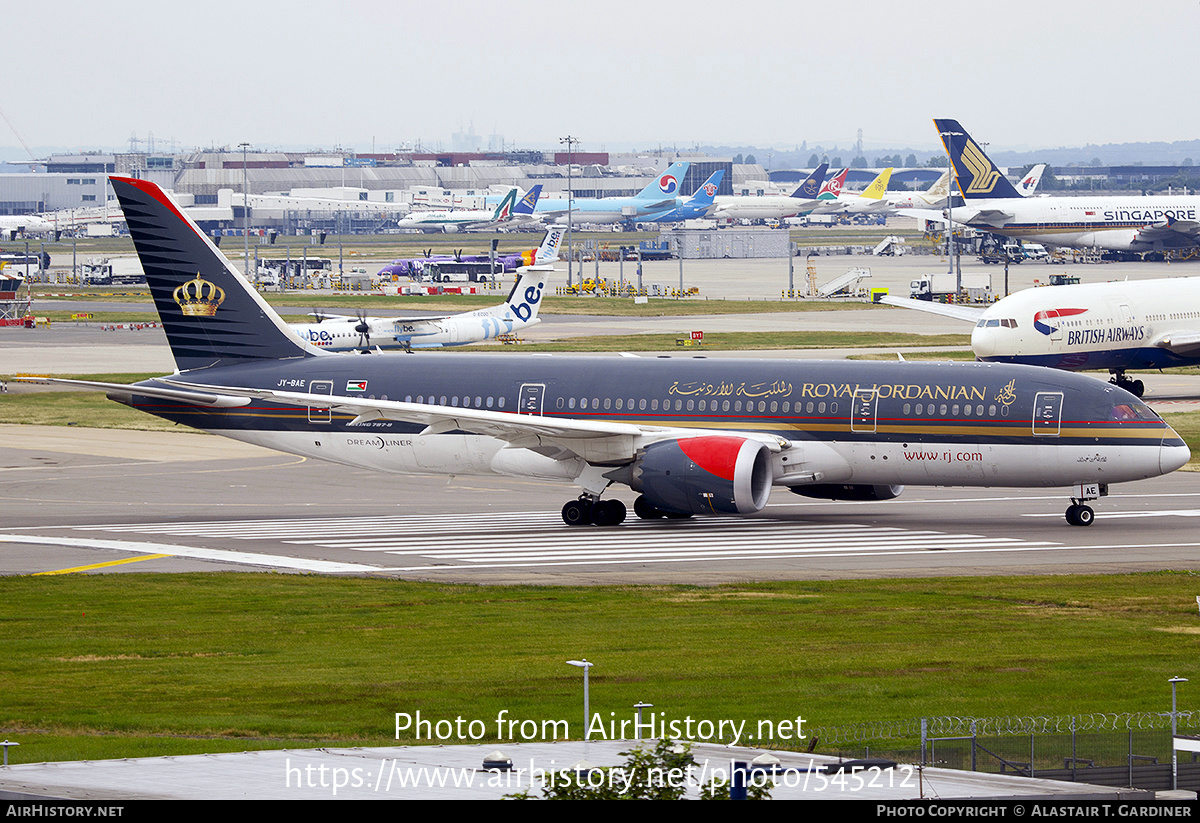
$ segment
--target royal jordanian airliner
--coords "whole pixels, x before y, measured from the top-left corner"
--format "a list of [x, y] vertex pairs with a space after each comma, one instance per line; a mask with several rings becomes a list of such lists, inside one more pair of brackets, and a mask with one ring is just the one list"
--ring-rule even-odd
[[1180, 468], [1190, 457], [1187, 445], [1151, 409], [1127, 392], [1084, 376], [1025, 366], [985, 363], [830, 362], [659, 357], [548, 357], [517, 354], [329, 353], [303, 342], [273, 311], [161, 189], [146, 180], [112, 178], [178, 368], [175, 374], [130, 385], [79, 381], [139, 410], [211, 432], [282, 451], [380, 471], [431, 474], [493, 474], [564, 481], [583, 490], [562, 507], [566, 524], [615, 525], [626, 517], [623, 502], [601, 496], [614, 483], [640, 493], [633, 510], [644, 519], [689, 517], [698, 514], [750, 515], [763, 509], [773, 486], [820, 499], [882, 500], [898, 496], [904, 484], [1070, 488], [1069, 523], [1088, 526], [1095, 514], [1085, 502], [1103, 496], [1111, 484], [1153, 477]]
[[952, 163], [966, 205], [954, 209], [951, 219], [975, 228], [1006, 236], [1060, 246], [1134, 252], [1162, 251], [1195, 247], [1200, 241], [1200, 196], [1137, 196], [1023, 197], [956, 120], [934, 119], [935, 123]]

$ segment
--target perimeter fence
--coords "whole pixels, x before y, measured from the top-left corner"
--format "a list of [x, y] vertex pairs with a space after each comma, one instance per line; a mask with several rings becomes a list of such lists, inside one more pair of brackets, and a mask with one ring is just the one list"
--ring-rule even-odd
[[[850, 758], [881, 757], [921, 765], [1161, 791], [1172, 787], [1172, 749], [1171, 712], [1149, 713], [977, 718], [973, 717], [938, 717], [896, 721], [880, 721], [834, 727], [805, 727], [805, 731], [814, 751]], [[1200, 791], [1200, 763], [1195, 752], [1178, 752], [1177, 788]], [[1176, 729], [1179, 736], [1200, 736], [1200, 712], [1180, 711], [1176, 713]]]

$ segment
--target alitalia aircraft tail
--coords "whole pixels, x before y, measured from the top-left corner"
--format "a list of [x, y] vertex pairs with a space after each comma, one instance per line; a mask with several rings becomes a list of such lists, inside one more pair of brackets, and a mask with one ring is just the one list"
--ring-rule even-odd
[[1018, 198], [1022, 196], [956, 120], [935, 119], [934, 121], [951, 161], [963, 198], [968, 200]]
[[123, 210], [137, 252], [179, 371], [260, 360], [310, 356], [321, 353], [299, 338], [235, 269], [201, 230], [178, 207], [160, 187], [148, 181], [114, 176], [110, 180]]

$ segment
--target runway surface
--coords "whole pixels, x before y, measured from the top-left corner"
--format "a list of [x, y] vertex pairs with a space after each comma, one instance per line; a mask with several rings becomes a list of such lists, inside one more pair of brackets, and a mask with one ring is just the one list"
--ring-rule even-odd
[[[575, 493], [564, 485], [500, 478], [435, 478], [385, 475], [309, 461], [214, 437], [181, 433], [92, 431], [49, 427], [3, 427], [0, 431], [0, 499], [7, 513], [0, 531], [0, 574], [230, 570], [371, 575], [457, 582], [567, 584], [717, 582], [748, 580], [1200, 569], [1200, 539], [1193, 528], [1200, 513], [1200, 474], [1184, 473], [1114, 488], [1112, 496], [1096, 502], [1097, 522], [1090, 528], [1068, 527], [1062, 516], [1068, 502], [1063, 490], [909, 489], [899, 500], [859, 504], [808, 500], [777, 489], [765, 511], [753, 518], [701, 518], [680, 522], [627, 520], [623, 526], [568, 528], [557, 509]], [[632, 494], [616, 493], [631, 506]]]
[[[538, 583], [717, 582], [738, 580], [1194, 569], [1200, 565], [1193, 525], [1200, 510], [1200, 474], [1182, 473], [1113, 489], [1114, 496], [1096, 502], [1097, 523], [1089, 529], [1066, 525], [1067, 490], [909, 489], [899, 500], [865, 504], [813, 501], [777, 488], [764, 512], [752, 518], [699, 518], [684, 522], [640, 522], [632, 515], [618, 528], [567, 528], [558, 509], [578, 492], [568, 485], [494, 477], [431, 478], [380, 474], [310, 461], [202, 434], [0, 426], [0, 574], [234, 570], [380, 575], [445, 581]], [[174, 370], [161, 330], [112, 332], [58, 325], [48, 330], [0, 329], [0, 351], [8, 371], [59, 373]], [[964, 325], [911, 311], [865, 309], [848, 311], [657, 318], [548, 317], [539, 331], [550, 336], [641, 331], [809, 328], [962, 331]], [[733, 297], [753, 282], [762, 294], [764, 272], [777, 274], [786, 261], [688, 261], [688, 272], [704, 279], [705, 293]], [[911, 274], [945, 265], [930, 257], [887, 260], [822, 257], [822, 269], [833, 275], [852, 265], [871, 265], [876, 284], [902, 290]], [[1146, 374], [1147, 400], [1160, 412], [1193, 410], [1200, 395], [1200, 376]], [[1067, 268], [1090, 279], [1184, 275], [1195, 266], [1121, 265]], [[844, 351], [724, 352], [716, 356], [805, 358], [846, 356]], [[1012, 277], [1019, 288], [1062, 267], [1028, 266]], [[633, 507], [628, 488], [607, 491]]]

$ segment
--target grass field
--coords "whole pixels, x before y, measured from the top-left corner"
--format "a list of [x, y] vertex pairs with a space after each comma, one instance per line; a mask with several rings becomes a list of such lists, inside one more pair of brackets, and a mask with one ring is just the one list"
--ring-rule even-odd
[[115, 575], [0, 578], [3, 699], [0, 732], [20, 742], [14, 762], [327, 745], [385, 745], [395, 742], [394, 714], [420, 711], [423, 718], [483, 720], [494, 740], [494, 718], [570, 721], [570, 738], [580, 737], [581, 682], [567, 659], [591, 659], [591, 707], [605, 718], [627, 719], [635, 702], [647, 700], [668, 717], [779, 721], [802, 716], [811, 727], [944, 715], [983, 716], [1152, 711], [1164, 708], [1166, 678], [1191, 671], [1200, 645], [1195, 599], [1200, 580], [1192, 573], [1134, 575], [775, 583], [698, 587], [480, 587], [274, 574]]

